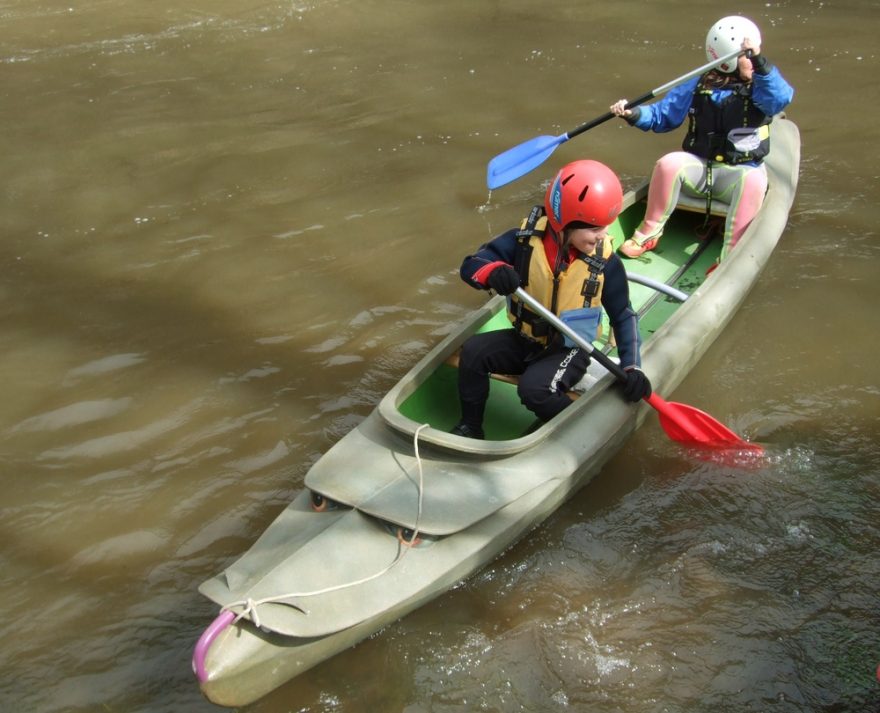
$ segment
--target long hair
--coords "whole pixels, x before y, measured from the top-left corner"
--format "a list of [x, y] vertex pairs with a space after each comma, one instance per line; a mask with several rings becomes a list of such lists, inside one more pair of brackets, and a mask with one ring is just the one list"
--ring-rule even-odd
[[732, 85], [745, 85], [750, 84], [740, 76], [738, 69], [732, 73], [725, 73], [721, 72], [716, 69], [711, 69], [701, 79], [701, 84], [705, 87], [713, 89], [727, 88], [728, 87], [732, 88]]

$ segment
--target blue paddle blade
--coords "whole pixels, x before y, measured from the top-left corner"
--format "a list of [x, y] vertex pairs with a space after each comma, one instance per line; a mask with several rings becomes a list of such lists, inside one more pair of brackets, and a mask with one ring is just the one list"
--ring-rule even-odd
[[555, 137], [549, 136], [540, 136], [523, 143], [506, 151], [492, 159], [488, 164], [487, 177], [487, 185], [490, 190], [503, 186], [517, 179], [538, 167], [552, 154], [559, 145], [567, 141], [569, 137], [567, 133]]

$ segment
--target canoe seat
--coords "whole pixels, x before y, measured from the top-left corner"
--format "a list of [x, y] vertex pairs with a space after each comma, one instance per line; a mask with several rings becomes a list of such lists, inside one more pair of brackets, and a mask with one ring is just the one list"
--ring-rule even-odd
[[[489, 377], [495, 380], [515, 385], [517, 385], [519, 380], [517, 375], [509, 375], [492, 373]], [[460, 349], [457, 350], [446, 359], [445, 363], [454, 368], [458, 368], [460, 359]], [[576, 390], [572, 390], [567, 392], [568, 397], [573, 401], [580, 397], [581, 392]]]
[[[681, 193], [678, 200], [677, 209], [704, 214], [706, 211], [706, 203], [705, 199], [688, 195]], [[715, 216], [726, 217], [730, 207], [728, 203], [713, 198], [711, 205], [710, 214]]]

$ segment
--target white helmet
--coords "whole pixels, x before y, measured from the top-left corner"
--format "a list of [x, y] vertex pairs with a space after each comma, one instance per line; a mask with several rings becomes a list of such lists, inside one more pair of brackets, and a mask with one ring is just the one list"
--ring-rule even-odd
[[[761, 45], [761, 37], [759, 28], [750, 20], [741, 16], [728, 16], [714, 23], [707, 34], [706, 41], [706, 55], [710, 62], [740, 49], [744, 38], [748, 37], [757, 45]], [[725, 73], [731, 73], [737, 68], [737, 60], [733, 59], [720, 64], [718, 69]]]

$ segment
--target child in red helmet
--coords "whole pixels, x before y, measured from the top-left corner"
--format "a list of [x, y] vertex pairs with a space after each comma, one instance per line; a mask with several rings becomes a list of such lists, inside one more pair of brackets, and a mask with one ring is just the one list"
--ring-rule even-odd
[[512, 294], [521, 287], [567, 323], [586, 341], [595, 340], [603, 309], [608, 313], [621, 361], [628, 377], [624, 387], [624, 397], [635, 402], [651, 394], [651, 384], [640, 368], [640, 341], [637, 316], [630, 305], [627, 278], [620, 259], [615, 255], [605, 232], [621, 211], [623, 195], [620, 181], [611, 169], [596, 160], [580, 160], [564, 166], [548, 187], [543, 205], [535, 206], [519, 230], [510, 229], [465, 258], [460, 271], [463, 280], [473, 287], [508, 295], [508, 316], [514, 328], [475, 334], [464, 343], [459, 362], [459, 392], [462, 418], [451, 433], [472, 438], [483, 438], [482, 422], [491, 373], [519, 375], [518, 393], [523, 404], [544, 421], [551, 419], [572, 403], [566, 393], [585, 375], [590, 357]]

